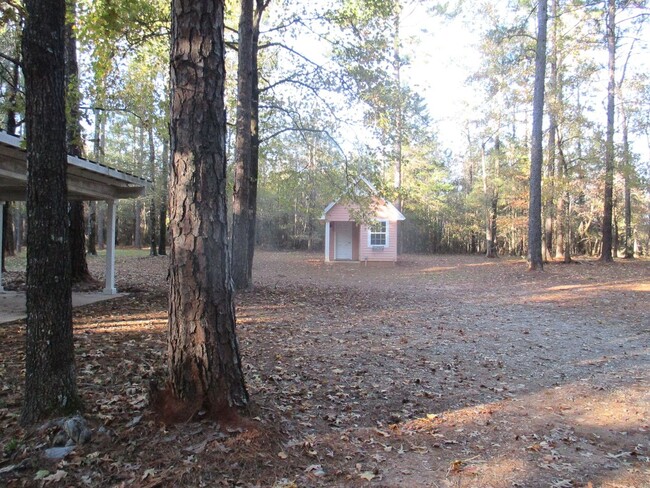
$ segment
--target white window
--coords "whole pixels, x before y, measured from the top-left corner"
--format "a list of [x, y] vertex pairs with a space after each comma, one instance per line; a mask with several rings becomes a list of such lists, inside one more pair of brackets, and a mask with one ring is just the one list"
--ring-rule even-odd
[[374, 247], [379, 246], [384, 247], [388, 246], [388, 222], [384, 220], [380, 221], [376, 221], [369, 225], [369, 237], [368, 239], [370, 247]]

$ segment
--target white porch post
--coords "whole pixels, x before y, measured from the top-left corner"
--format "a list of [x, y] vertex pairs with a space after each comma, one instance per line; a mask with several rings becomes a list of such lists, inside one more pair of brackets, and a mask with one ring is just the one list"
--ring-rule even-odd
[[325, 247], [324, 245], [325, 251], [325, 255], [324, 259], [325, 263], [330, 261], [330, 222], [326, 220], [325, 225]]
[[106, 294], [116, 294], [117, 292], [115, 285], [115, 247], [116, 225], [116, 210], [117, 202], [114, 200], [107, 200], [107, 217], [108, 223], [106, 249], [105, 285], [103, 292]]
[[[4, 223], [3, 219], [4, 213], [4, 208], [5, 202], [0, 200], [0, 252], [4, 252], [3, 245], [2, 246], [4, 237], [3, 233], [4, 227]], [[3, 282], [2, 266], [0, 266], [0, 293], [4, 293]]]

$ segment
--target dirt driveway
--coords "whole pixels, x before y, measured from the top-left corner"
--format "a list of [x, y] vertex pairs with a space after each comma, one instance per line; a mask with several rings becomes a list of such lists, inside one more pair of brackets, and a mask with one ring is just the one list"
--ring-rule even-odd
[[125, 258], [118, 261], [118, 290], [131, 290], [131, 296], [79, 309], [75, 314], [80, 389], [87, 406], [86, 416], [97, 432], [90, 445], [81, 447], [57, 465], [48, 464], [37, 456], [47, 433], [24, 433], [14, 420], [20, 405], [20, 324], [0, 328], [0, 379], [4, 385], [0, 397], [0, 439], [8, 452], [0, 468], [30, 460], [26, 467], [0, 474], [0, 483], [18, 486], [31, 483], [38, 469], [64, 472], [67, 486], [239, 486], [526, 487], [650, 487], [650, 260], [635, 260], [603, 265], [588, 261], [570, 265], [548, 264], [543, 273], [528, 273], [523, 261], [465, 256], [405, 256], [398, 265], [324, 264], [317, 254], [259, 252], [256, 258], [254, 290], [238, 295], [238, 328], [249, 390], [254, 404], [251, 415], [241, 426], [219, 429], [208, 421], [164, 428], [146, 412], [146, 384], [164, 365], [166, 315], [165, 258]]

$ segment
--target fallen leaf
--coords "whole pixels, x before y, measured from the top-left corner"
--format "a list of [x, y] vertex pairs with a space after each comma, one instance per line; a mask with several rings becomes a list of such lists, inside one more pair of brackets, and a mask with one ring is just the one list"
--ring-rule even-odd
[[34, 478], [34, 480], [41, 480], [43, 479], [50, 474], [48, 470], [38, 470]]
[[203, 441], [193, 445], [183, 448], [183, 451], [189, 452], [194, 454], [198, 454], [202, 453], [205, 449], [207, 445], [208, 441], [207, 440], [203, 440]]
[[369, 471], [365, 471], [361, 473], [360, 472], [359, 477], [368, 481], [370, 481], [374, 479], [375, 478], [375, 474], [373, 472]]
[[448, 471], [454, 473], [459, 473], [462, 469], [463, 465], [463, 461], [459, 460], [455, 460], [450, 463], [450, 466]]
[[143, 475], [141, 479], [141, 481], [146, 479], [151, 476], [152, 478], [155, 474], [155, 469], [151, 468], [146, 470], [145, 470]]
[[139, 415], [135, 417], [125, 425], [127, 426], [125, 427], [129, 428], [133, 427], [138, 424], [141, 420], [142, 419], [142, 415]]
[[325, 474], [325, 472], [320, 464], [309, 465], [305, 470], [305, 472], [313, 475], [318, 477], [326, 475]]
[[62, 470], [57, 470], [56, 473], [50, 475], [43, 478], [43, 481], [48, 482], [56, 482], [61, 480], [67, 476], [67, 472]]
[[607, 457], [615, 459], [618, 459], [624, 457], [630, 456], [633, 453], [624, 451], [617, 454], [609, 453], [607, 453]]

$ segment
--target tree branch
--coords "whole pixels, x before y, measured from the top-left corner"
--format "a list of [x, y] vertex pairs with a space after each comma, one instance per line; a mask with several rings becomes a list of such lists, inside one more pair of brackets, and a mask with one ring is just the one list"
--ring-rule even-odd
[[278, 42], [269, 42], [271, 43], [264, 44], [259, 46], [259, 49], [263, 49], [271, 47], [280, 47], [303, 59], [305, 61], [319, 68], [323, 68], [321, 65], [313, 61], [304, 55], [298, 52], [292, 48], [282, 43]]
[[21, 61], [13, 57], [7, 55], [1, 52], [0, 53], [0, 58], [4, 59], [12, 63], [21, 67], [21, 69], [23, 65], [22, 65]]

